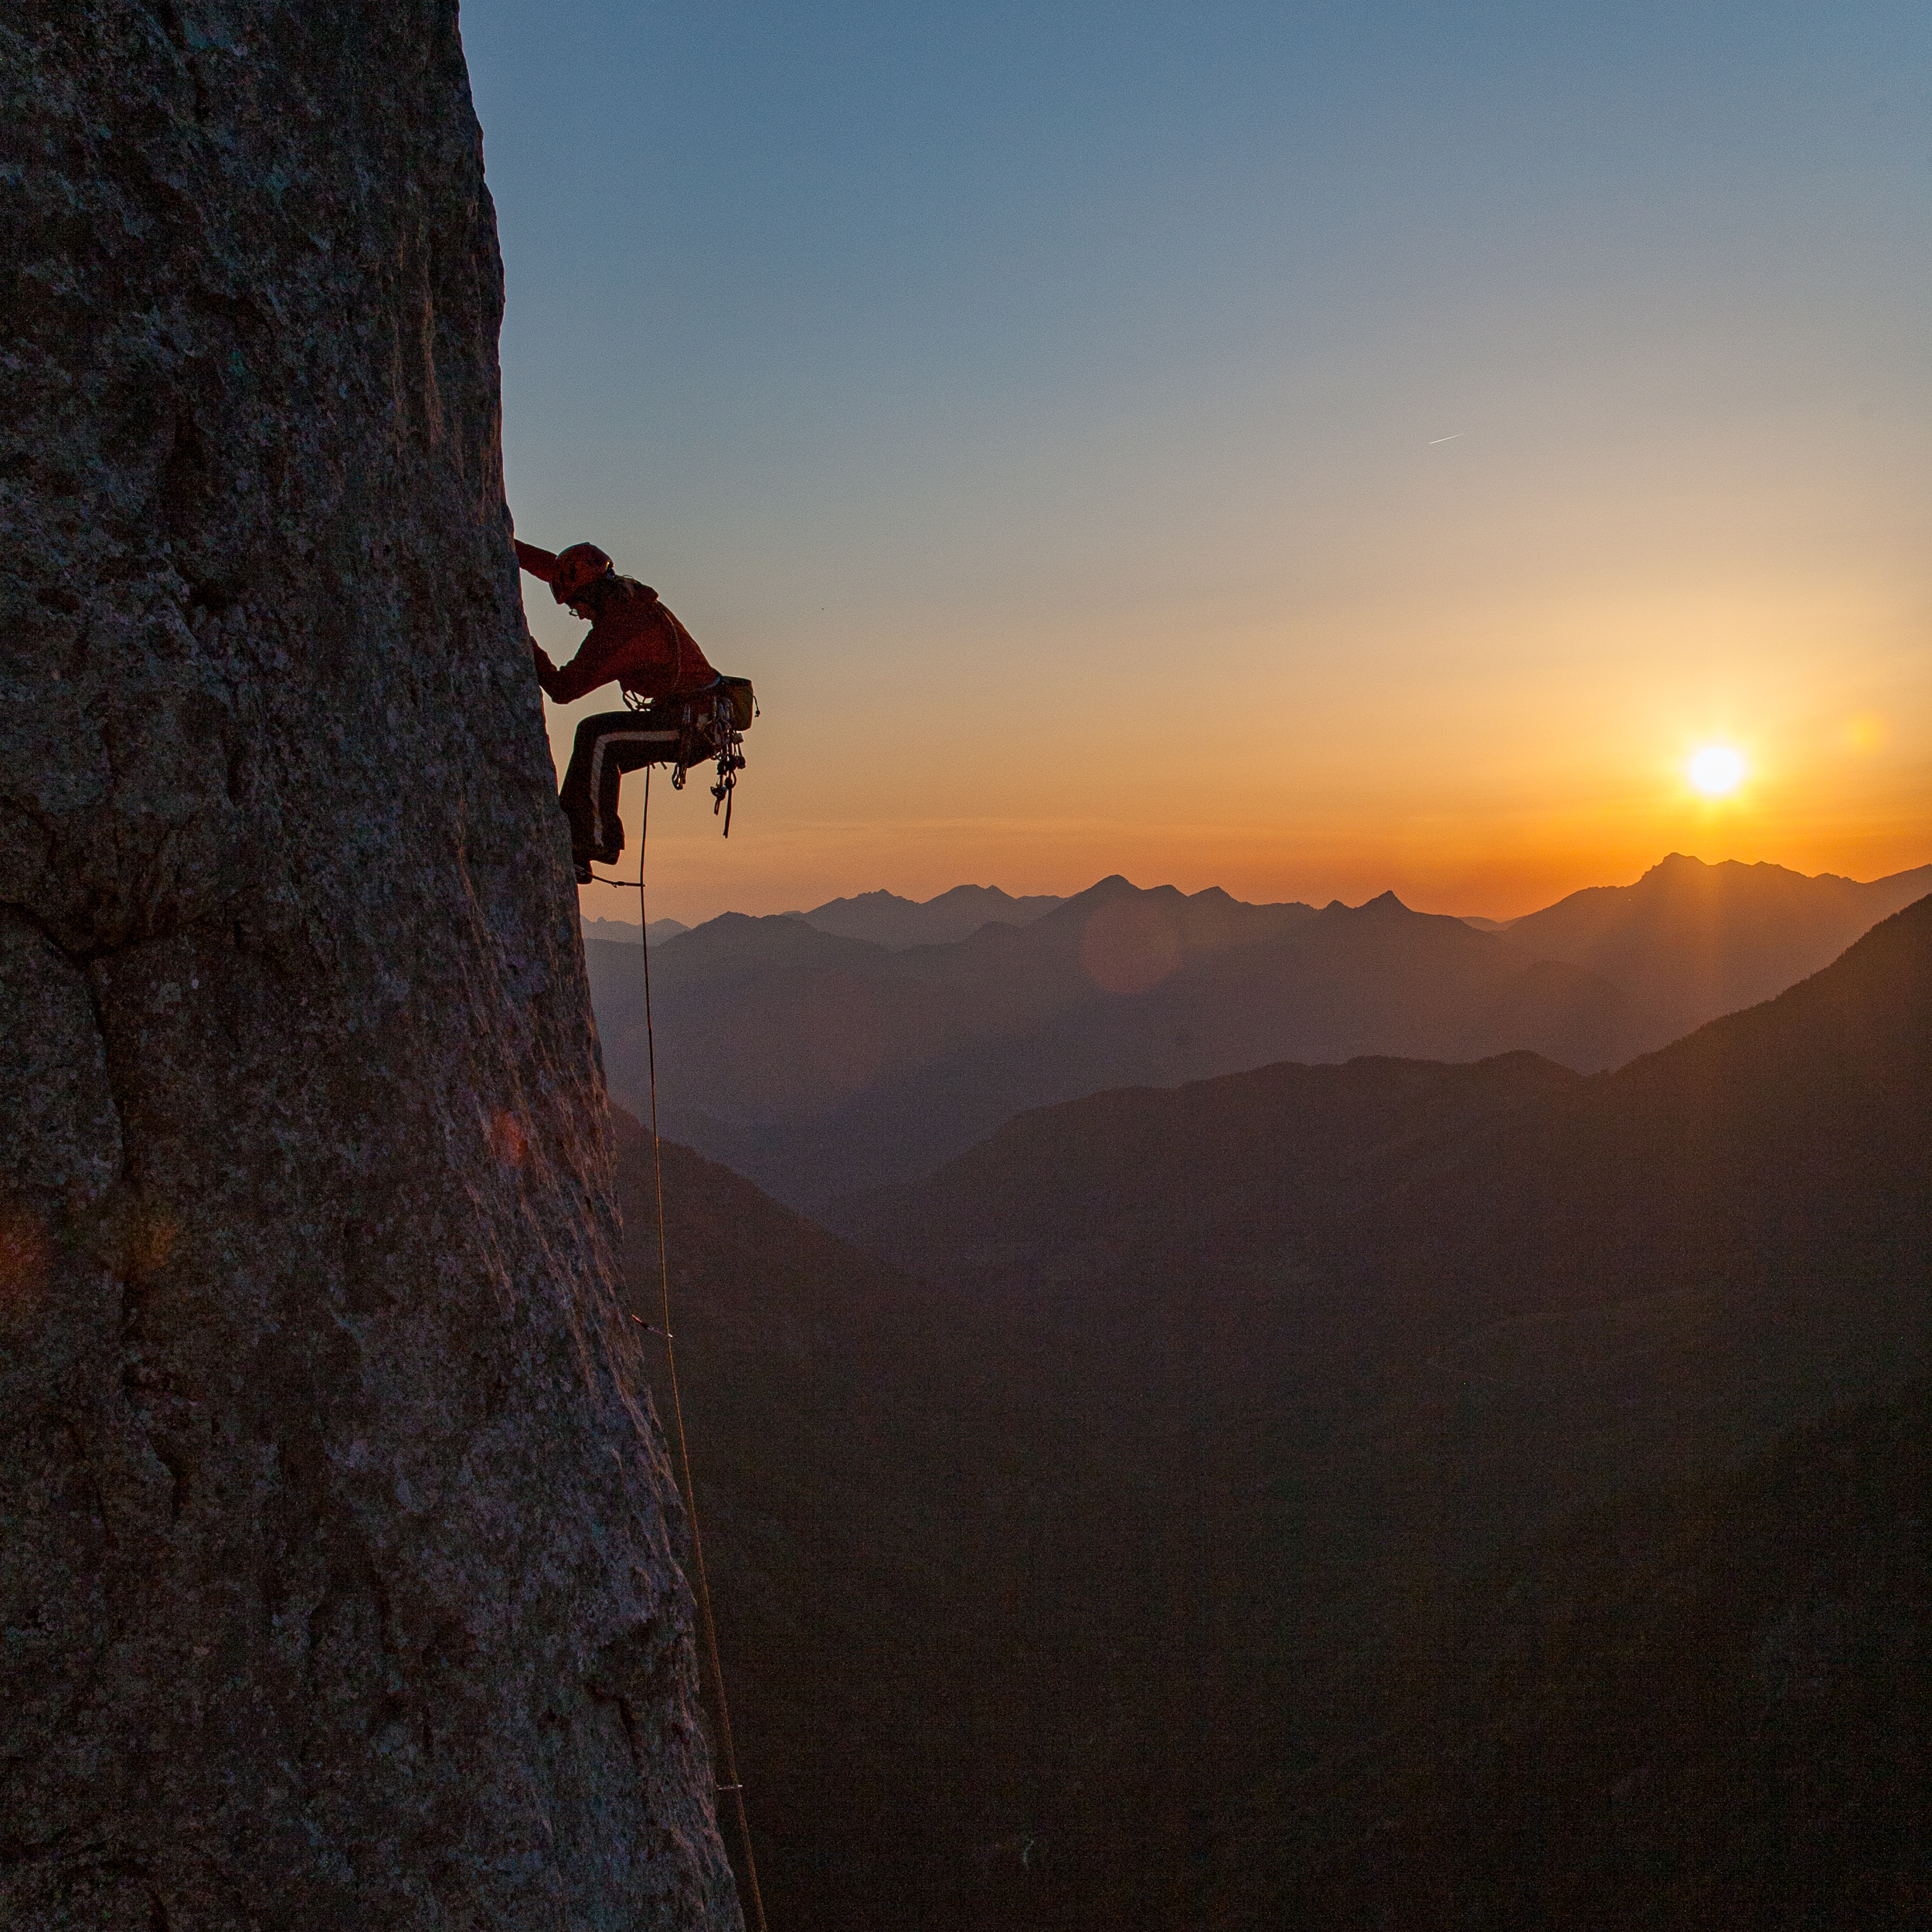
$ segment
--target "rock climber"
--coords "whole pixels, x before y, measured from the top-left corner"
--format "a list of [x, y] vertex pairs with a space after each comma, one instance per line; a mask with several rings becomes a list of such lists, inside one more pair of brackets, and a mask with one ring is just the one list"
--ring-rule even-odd
[[514, 545], [520, 567], [550, 586], [554, 600], [592, 625], [572, 660], [560, 668], [533, 640], [535, 664], [543, 691], [555, 702], [572, 702], [614, 679], [620, 683], [630, 709], [590, 715], [580, 723], [559, 798], [570, 825], [577, 882], [590, 883], [592, 863], [614, 863], [624, 842], [618, 806], [621, 775], [651, 763], [680, 763], [680, 750], [689, 750], [691, 719], [702, 709], [687, 701], [715, 694], [723, 683], [689, 633], [649, 586], [618, 574], [611, 558], [594, 544], [578, 543], [556, 554], [518, 540]]

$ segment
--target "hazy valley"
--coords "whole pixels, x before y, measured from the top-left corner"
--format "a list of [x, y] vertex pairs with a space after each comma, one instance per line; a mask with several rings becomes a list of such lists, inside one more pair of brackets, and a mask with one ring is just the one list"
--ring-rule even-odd
[[[1923, 1406], [1932, 1228], [1932, 899], [1883, 924], [1821, 975], [1617, 1071], [1586, 1077], [1523, 1052], [1462, 1065], [1386, 1058], [1269, 1067], [1165, 1090], [1114, 1090], [1022, 1115], [933, 1175], [839, 1202], [840, 1240], [679, 1148], [668, 1155], [679, 1337], [767, 1858], [791, 1924], [979, 1928], [1189, 1925], [1900, 1925], [1923, 1807], [1906, 1804], [1927, 1716]], [[648, 1306], [648, 1143], [631, 1130], [621, 1156], [634, 1294]]]
[[[1020, 923], [985, 923], [963, 940], [900, 948], [825, 930], [809, 917], [721, 917], [654, 947], [661, 1114], [668, 1131], [809, 1213], [858, 1188], [911, 1177], [963, 1151], [1020, 1111], [1127, 1085], [1168, 1086], [1285, 1060], [1328, 1063], [1373, 1053], [1458, 1061], [1526, 1049], [1583, 1073], [1611, 1067], [1818, 969], [1871, 925], [1932, 886], [1932, 867], [1870, 884], [1672, 856], [1631, 886], [1586, 891], [1493, 934], [1453, 918], [1415, 913], [1388, 894], [1359, 907], [1243, 904], [1218, 891], [1140, 890], [1116, 877]], [[641, 975], [634, 937], [627, 944], [586, 939], [593, 994], [613, 1097], [634, 1111], [646, 1101]], [[899, 900], [881, 917], [901, 925], [919, 909]], [[838, 922], [876, 896], [820, 910]]]

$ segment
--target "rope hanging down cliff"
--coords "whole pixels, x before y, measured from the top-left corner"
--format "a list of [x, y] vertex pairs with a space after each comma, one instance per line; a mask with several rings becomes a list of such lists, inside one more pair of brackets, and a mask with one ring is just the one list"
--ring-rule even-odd
[[718, 1794], [730, 1798], [736, 1817], [754, 1932], [767, 1932], [731, 1724], [711, 1600], [675, 1363], [656, 1087], [645, 876], [650, 794], [650, 769], [646, 765], [638, 883], [643, 955], [651, 1128], [661, 1290], [662, 1327], [657, 1332], [665, 1355], [666, 1383], [681, 1485], [690, 1529], [693, 1582], [717, 1711], [719, 1757], [724, 1774]]
[[767, 1932], [713, 1612], [675, 1362], [664, 1205], [645, 893], [651, 767], [671, 764], [674, 788], [682, 790], [689, 769], [715, 759], [714, 816], [722, 811], [727, 837], [737, 773], [744, 768], [741, 736], [758, 713], [750, 682], [716, 672], [690, 634], [648, 586], [618, 575], [611, 557], [593, 544], [577, 543], [556, 554], [517, 540], [519, 566], [549, 585], [555, 600], [592, 626], [571, 662], [560, 668], [532, 639], [536, 670], [543, 692], [554, 702], [569, 702], [615, 679], [628, 708], [582, 719], [559, 799], [570, 824], [577, 880], [628, 886], [629, 881], [597, 879], [591, 862], [614, 863], [625, 842], [618, 808], [621, 774], [643, 767], [645, 781], [638, 876], [661, 1294], [666, 1391], [691, 1540], [692, 1577], [715, 1702], [723, 1777], [716, 1793], [733, 1801], [754, 1932]]

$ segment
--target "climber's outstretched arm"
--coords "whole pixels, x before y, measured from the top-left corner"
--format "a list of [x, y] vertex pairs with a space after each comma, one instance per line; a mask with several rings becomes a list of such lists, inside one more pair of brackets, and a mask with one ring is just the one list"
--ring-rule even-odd
[[[608, 662], [612, 653], [611, 640], [599, 635], [599, 627], [594, 624], [574, 658], [563, 667], [556, 665], [542, 647], [532, 640], [533, 661], [540, 685], [547, 696], [556, 702], [570, 702], [609, 681], [614, 673]], [[558, 554], [513, 539], [519, 567], [556, 590]]]
[[548, 584], [554, 585], [556, 580], [556, 554], [518, 539], [512, 539], [519, 567]]

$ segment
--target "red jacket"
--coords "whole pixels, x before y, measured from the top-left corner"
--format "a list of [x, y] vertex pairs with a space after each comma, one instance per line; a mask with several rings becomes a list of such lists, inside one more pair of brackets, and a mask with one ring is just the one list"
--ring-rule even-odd
[[[585, 594], [583, 604], [594, 612], [591, 628], [571, 662], [558, 668], [540, 646], [532, 645], [541, 688], [554, 702], [569, 702], [616, 679], [625, 690], [651, 699], [678, 695], [712, 684], [717, 675], [690, 634], [650, 587], [627, 577], [604, 580]], [[514, 544], [520, 567], [546, 583], [554, 582], [556, 555], [519, 540]]]

